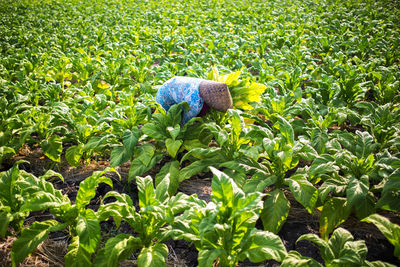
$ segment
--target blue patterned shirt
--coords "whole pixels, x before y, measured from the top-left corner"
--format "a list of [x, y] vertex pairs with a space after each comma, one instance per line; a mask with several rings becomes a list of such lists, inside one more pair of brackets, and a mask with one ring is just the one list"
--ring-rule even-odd
[[171, 106], [185, 101], [188, 102], [190, 109], [189, 111], [185, 111], [183, 117], [183, 123], [187, 122], [192, 118], [198, 115], [202, 109], [204, 102], [200, 95], [199, 90], [199, 85], [204, 80], [199, 78], [185, 77], [181, 77], [177, 76], [165, 82], [159, 89], [156, 96], [156, 102], [160, 104], [167, 112]]

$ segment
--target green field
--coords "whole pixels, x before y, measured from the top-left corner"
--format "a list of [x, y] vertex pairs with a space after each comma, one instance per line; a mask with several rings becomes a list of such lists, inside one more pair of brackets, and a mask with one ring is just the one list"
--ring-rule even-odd
[[[306, 1], [220, 0], [216, 1], [72, 0], [0, 0], [0, 259], [0, 266], [32, 266], [33, 256], [47, 266], [116, 266], [120, 263], [144, 266], [400, 266], [400, 2], [396, 0]], [[228, 83], [235, 107], [224, 114], [213, 110], [207, 116], [194, 118], [182, 126], [181, 119], [185, 103], [176, 105], [166, 112], [155, 101], [156, 90], [166, 81], [175, 76], [196, 77]], [[48, 243], [65, 245], [65, 250], [59, 253], [57, 264], [36, 251]], [[204, 198], [204, 188], [196, 187], [199, 181], [210, 189]], [[188, 184], [195, 188], [191, 195], [185, 190]], [[71, 179], [74, 170], [80, 178]]]

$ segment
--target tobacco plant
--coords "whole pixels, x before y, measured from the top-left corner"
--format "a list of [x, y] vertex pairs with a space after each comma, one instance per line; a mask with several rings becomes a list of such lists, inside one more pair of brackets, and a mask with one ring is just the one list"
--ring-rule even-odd
[[136, 181], [138, 187], [139, 203], [140, 210], [136, 211], [133, 201], [128, 195], [115, 192], [108, 192], [104, 198], [114, 197], [116, 201], [106, 204], [102, 204], [98, 212], [102, 221], [112, 216], [118, 228], [122, 219], [127, 222], [138, 235], [120, 234], [111, 238], [106, 242], [105, 247], [101, 249], [95, 259], [94, 264], [97, 266], [118, 266], [119, 261], [129, 258], [133, 252], [139, 250], [140, 252], [137, 258], [138, 266], [166, 266], [166, 259], [168, 255], [168, 249], [166, 245], [162, 243], [170, 238], [171, 230], [166, 226], [173, 223], [176, 215], [189, 208], [188, 196], [181, 193], [171, 197], [168, 192], [169, 182], [169, 176], [167, 176], [154, 188], [152, 178], [148, 176], [144, 178], [137, 176]]
[[[394, 265], [379, 261], [370, 262], [365, 259], [368, 251], [366, 244], [363, 240], [354, 241], [354, 239], [350, 232], [342, 228], [337, 228], [332, 234], [328, 241], [323, 239], [314, 234], [307, 234], [300, 236], [296, 242], [307, 240], [316, 244], [320, 249], [322, 259], [324, 260], [325, 266], [329, 267], [344, 266], [394, 266]], [[282, 263], [282, 266], [324, 266], [312, 258], [304, 257], [296, 251], [290, 251]]]
[[96, 187], [101, 183], [105, 183], [112, 187], [112, 180], [103, 176], [106, 172], [115, 171], [112, 169], [107, 169], [101, 172], [94, 172], [92, 175], [81, 182], [74, 205], [72, 204], [68, 197], [59, 190], [55, 189], [52, 184], [44, 179], [56, 175], [52, 172], [38, 178], [31, 174], [24, 173], [23, 178], [18, 181], [18, 185], [23, 188], [21, 196], [24, 197], [24, 201], [20, 208], [20, 211], [27, 212], [48, 210], [57, 220], [53, 219], [40, 222], [35, 222], [30, 226], [23, 229], [19, 237], [13, 244], [11, 254], [12, 262], [14, 266], [20, 263], [43, 241], [48, 238], [49, 234], [52, 232], [60, 231], [64, 229], [68, 230], [72, 238], [68, 247], [68, 251], [64, 258], [66, 266], [91, 266], [91, 255], [96, 252], [100, 239], [100, 221], [104, 220], [99, 212], [95, 212], [87, 206], [96, 194]]
[[199, 266], [237, 266], [238, 263], [248, 258], [252, 262], [261, 262], [265, 260], [272, 259], [279, 261], [283, 260], [286, 254], [286, 250], [282, 242], [278, 236], [270, 232], [256, 229], [255, 225], [262, 207], [262, 194], [258, 192], [248, 193], [243, 192], [230, 177], [214, 168], [210, 167], [213, 173], [211, 202], [207, 203], [203, 201], [196, 200], [191, 202], [191, 208], [178, 217], [176, 221], [172, 226], [173, 238], [178, 239], [182, 238], [188, 241], [193, 242], [199, 252], [198, 259]]

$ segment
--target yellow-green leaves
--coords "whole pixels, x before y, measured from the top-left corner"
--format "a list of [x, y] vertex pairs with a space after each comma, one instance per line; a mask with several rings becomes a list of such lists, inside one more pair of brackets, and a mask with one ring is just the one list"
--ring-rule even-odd
[[226, 83], [230, 91], [232, 97], [234, 109], [235, 108], [246, 110], [254, 109], [249, 103], [258, 102], [261, 100], [261, 94], [266, 90], [267, 86], [259, 83], [251, 82], [247, 79], [239, 80], [242, 71], [238, 71], [223, 75], [220, 75], [217, 68], [213, 67], [211, 71], [208, 75], [207, 79], [216, 81]]

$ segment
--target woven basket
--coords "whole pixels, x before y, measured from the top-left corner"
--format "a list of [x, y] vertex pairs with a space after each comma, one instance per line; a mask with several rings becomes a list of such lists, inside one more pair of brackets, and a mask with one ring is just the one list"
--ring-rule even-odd
[[200, 83], [199, 88], [199, 92], [205, 103], [206, 103], [211, 107], [217, 110], [222, 112], [226, 112], [230, 108], [232, 108], [233, 104], [232, 98], [229, 91], [227, 84], [213, 81], [205, 80]]

